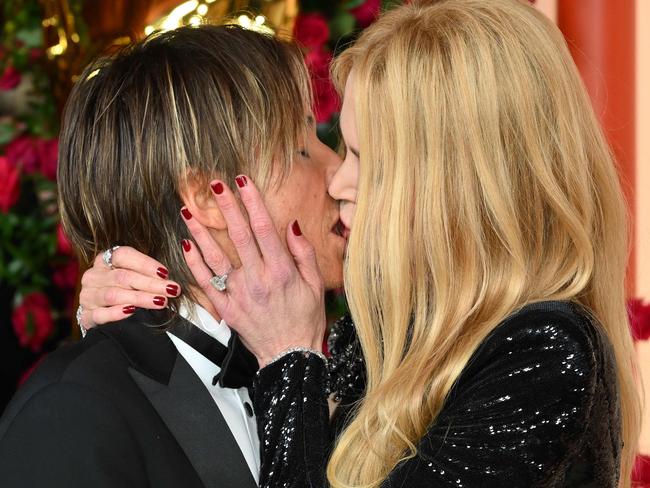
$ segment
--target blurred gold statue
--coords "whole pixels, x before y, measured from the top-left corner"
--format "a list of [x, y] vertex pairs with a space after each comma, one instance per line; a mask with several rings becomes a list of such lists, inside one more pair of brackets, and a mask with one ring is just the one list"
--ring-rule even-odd
[[148, 34], [156, 30], [169, 30], [184, 25], [199, 25], [203, 23], [217, 24], [230, 23], [238, 24], [246, 28], [286, 36], [291, 36], [295, 19], [298, 13], [298, 0], [259, 0], [255, 1], [245, 0], [189, 0], [176, 5], [171, 11], [146, 26], [144, 33]]
[[299, 0], [95, 0], [83, 3], [79, 0], [39, 0], [43, 9], [43, 27], [48, 65], [58, 107], [60, 111], [74, 82], [87, 62], [99, 54], [135, 41], [156, 30], [168, 30], [187, 25], [235, 23], [247, 28], [290, 38], [299, 9]]

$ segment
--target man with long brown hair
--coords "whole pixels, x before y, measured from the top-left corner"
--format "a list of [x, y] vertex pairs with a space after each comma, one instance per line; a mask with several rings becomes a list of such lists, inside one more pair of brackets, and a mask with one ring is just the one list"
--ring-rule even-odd
[[[328, 287], [341, 286], [344, 240], [336, 231], [339, 216], [336, 202], [326, 194], [328, 182], [341, 160], [317, 139], [310, 109], [309, 80], [298, 48], [272, 37], [234, 27], [201, 26], [154, 35], [108, 59], [100, 59], [84, 71], [68, 100], [60, 142], [60, 203], [64, 226], [81, 258], [87, 262], [105, 248], [102, 260], [111, 268], [138, 250], [165, 264], [147, 271], [160, 275], [163, 288], [158, 296], [137, 292], [135, 299], [113, 310], [115, 323], [91, 331], [84, 341], [51, 354], [16, 395], [0, 421], [0, 474], [3, 486], [258, 486], [259, 442], [248, 390], [258, 363], [230, 331], [192, 277], [183, 258], [183, 249], [191, 246], [183, 219], [196, 219], [226, 249], [234, 266], [239, 266], [235, 245], [251, 236], [228, 234], [223, 216], [209, 194], [209, 181], [217, 177], [234, 183], [236, 175], [249, 174], [262, 184], [275, 228], [304, 232], [313, 244]], [[116, 282], [129, 282], [135, 271], [122, 268], [111, 275]], [[105, 298], [118, 304], [128, 291], [115, 288]], [[135, 310], [143, 299], [158, 311]], [[225, 286], [228, 270], [224, 274], [214, 285]], [[82, 324], [89, 314], [80, 313]]]

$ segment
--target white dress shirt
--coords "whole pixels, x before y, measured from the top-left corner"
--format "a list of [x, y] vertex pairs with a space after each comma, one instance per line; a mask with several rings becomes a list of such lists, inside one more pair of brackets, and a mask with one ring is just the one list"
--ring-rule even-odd
[[[169, 332], [168, 335], [181, 355], [188, 363], [203, 383], [217, 405], [240, 449], [256, 482], [259, 482], [260, 458], [256, 421], [252, 408], [252, 403], [247, 388], [231, 389], [212, 384], [213, 378], [220, 372], [220, 368], [185, 342]], [[213, 317], [201, 306], [194, 304], [194, 309], [190, 310], [182, 305], [179, 311], [181, 316], [227, 347], [232, 332], [224, 321], [219, 322]]]

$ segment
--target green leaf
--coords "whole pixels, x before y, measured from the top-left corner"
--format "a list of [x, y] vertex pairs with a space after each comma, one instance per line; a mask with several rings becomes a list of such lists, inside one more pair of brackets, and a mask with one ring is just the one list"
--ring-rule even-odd
[[331, 38], [335, 39], [341, 37], [351, 34], [354, 30], [356, 26], [356, 20], [354, 16], [347, 11], [340, 12], [330, 21], [329, 25], [331, 33]]
[[403, 3], [401, 0], [382, 0], [382, 11], [386, 11], [391, 9]]
[[21, 40], [25, 43], [26, 47], [30, 48], [43, 47], [43, 37], [42, 30], [39, 26], [35, 26], [30, 28], [26, 27], [22, 28], [16, 33], [16, 37]]
[[318, 124], [317, 129], [317, 133], [319, 140], [331, 148], [335, 151], [337, 150], [340, 142], [339, 136], [339, 132], [336, 125], [337, 115], [339, 114], [335, 114], [332, 118], [332, 122]]
[[367, 0], [346, 0], [343, 4], [343, 8], [347, 10], [356, 8], [364, 4]]
[[17, 130], [13, 125], [9, 124], [0, 124], [0, 146], [4, 145], [8, 143], [13, 140], [16, 134]]
[[24, 268], [24, 263], [20, 260], [14, 260], [9, 263], [9, 264], [7, 268], [7, 271], [9, 275], [21, 273]]

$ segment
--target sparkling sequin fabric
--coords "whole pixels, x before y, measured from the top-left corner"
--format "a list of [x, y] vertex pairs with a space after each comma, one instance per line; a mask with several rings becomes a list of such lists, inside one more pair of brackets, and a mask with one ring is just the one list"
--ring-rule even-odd
[[[607, 338], [580, 307], [566, 302], [542, 302], [525, 307], [501, 323], [478, 349], [455, 384], [440, 414], [419, 443], [417, 456], [398, 465], [384, 482], [382, 487], [617, 487], [620, 450], [620, 418], [613, 353]], [[352, 398], [362, 390], [363, 376], [351, 322], [343, 320], [331, 347], [334, 357], [329, 366], [317, 356], [293, 353], [259, 371], [255, 384], [255, 404], [262, 443], [262, 470], [260, 487], [326, 487], [325, 467], [338, 423], [330, 425], [326, 400], [329, 388], [342, 390], [341, 398]]]

